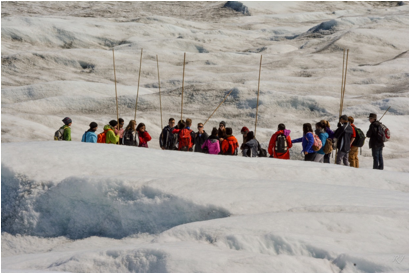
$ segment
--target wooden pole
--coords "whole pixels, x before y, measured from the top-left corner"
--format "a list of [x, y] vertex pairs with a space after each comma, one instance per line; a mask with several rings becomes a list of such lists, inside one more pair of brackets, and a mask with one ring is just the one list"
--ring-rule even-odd
[[204, 127], [205, 125], [217, 110], [224, 102], [227, 98], [232, 92], [234, 89], [232, 89], [225, 97], [224, 99], [218, 106], [214, 111], [209, 117], [204, 124]]
[[[114, 74], [115, 88], [116, 104], [117, 118], [117, 122], [118, 130], [119, 132], [119, 119], [118, 108], [118, 104], [117, 87], [116, 76], [115, 63], [115, 59], [114, 48], [112, 49], [113, 55], [113, 60]], [[121, 142], [118, 142], [118, 146], [120, 143]]]
[[385, 112], [381, 118], [380, 117], [379, 122], [381, 121], [381, 120], [391, 107], [390, 105], [389, 107]]
[[344, 78], [345, 64], [345, 51], [346, 51], [344, 48], [343, 53], [343, 60], [342, 73], [341, 90], [340, 102], [339, 109], [339, 118], [342, 114], [342, 103], [343, 89], [344, 87], [343, 86], [344, 80], [343, 82]]
[[[343, 112], [344, 98], [345, 93], [346, 81], [347, 73], [348, 61], [349, 49], [347, 49], [346, 60], [346, 64], [344, 76], [345, 77], [344, 80], [343, 89], [343, 93], [341, 105], [341, 112]], [[342, 116], [342, 113], [341, 114]]]
[[141, 72], [142, 60], [143, 49], [141, 48], [140, 64], [139, 71], [138, 83], [137, 92], [136, 100], [135, 111], [134, 120], [136, 121], [137, 106], [138, 104], [138, 97], [139, 93], [140, 81]]
[[184, 87], [184, 83], [185, 67], [186, 53], [184, 53], [184, 57], [183, 70], [182, 88], [181, 104], [181, 119], [179, 120], [182, 120], [183, 114], [183, 101]]
[[260, 63], [259, 75], [258, 84], [258, 91], [257, 100], [256, 113], [255, 126], [255, 130], [254, 135], [256, 139], [257, 120], [258, 118], [258, 111], [259, 101], [260, 85], [261, 68], [262, 60], [262, 56], [261, 54]]
[[163, 126], [162, 117], [162, 107], [161, 98], [160, 81], [160, 74], [159, 70], [158, 55], [156, 55], [157, 66], [158, 78], [159, 94], [160, 104], [160, 108], [161, 124], [161, 133], [162, 131]]

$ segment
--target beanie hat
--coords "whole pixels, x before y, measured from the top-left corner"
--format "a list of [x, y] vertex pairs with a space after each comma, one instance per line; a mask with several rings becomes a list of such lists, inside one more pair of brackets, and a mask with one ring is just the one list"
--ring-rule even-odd
[[89, 126], [91, 127], [89, 128], [94, 128], [98, 127], [98, 124], [95, 122], [91, 122]]
[[113, 127], [114, 127], [119, 123], [115, 120], [112, 120], [108, 123]]
[[218, 124], [222, 125], [221, 124], [225, 127], [226, 127], [226, 122], [224, 121], [222, 121]]
[[232, 135], [232, 131], [233, 133], [232, 128], [226, 128], [226, 134], [228, 135]]
[[249, 129], [247, 127], [243, 127], [241, 130], [241, 133], [244, 134], [245, 132], [249, 132]]
[[347, 121], [348, 121], [348, 119], [347, 115], [343, 115], [339, 118], [344, 120]]
[[377, 114], [373, 113], [370, 113], [370, 114], [368, 118], [378, 119], [377, 118]]
[[71, 118], [67, 117], [66, 117], [62, 120], [65, 125], [67, 125], [71, 123], [72, 123], [72, 122]]

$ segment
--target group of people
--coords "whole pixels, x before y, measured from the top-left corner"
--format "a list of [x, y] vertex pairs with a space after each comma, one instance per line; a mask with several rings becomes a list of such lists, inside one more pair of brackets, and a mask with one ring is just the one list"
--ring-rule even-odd
[[[267, 157], [268, 152], [270, 158], [290, 159], [290, 150], [294, 143], [302, 143], [302, 151], [305, 161], [313, 161], [321, 163], [330, 163], [330, 156], [333, 150], [336, 150], [336, 163], [358, 168], [359, 164], [358, 153], [366, 138], [369, 137], [369, 145], [372, 150], [373, 160], [373, 169], [384, 169], [382, 152], [385, 143], [390, 137], [389, 130], [377, 120], [377, 114], [371, 113], [368, 117], [370, 124], [366, 137], [361, 130], [354, 125], [354, 117], [342, 115], [335, 131], [331, 130], [329, 122], [323, 119], [315, 124], [315, 131], [310, 123], [303, 124], [303, 137], [291, 140], [290, 135], [291, 131], [282, 123], [278, 125], [277, 131], [271, 137], [267, 152], [263, 149], [255, 137], [254, 132], [243, 126], [241, 131], [243, 141], [240, 147], [237, 139], [233, 134], [232, 128], [226, 126], [226, 122], [221, 121], [218, 128], [214, 127], [209, 135], [205, 132], [203, 123], [198, 123], [196, 133], [192, 128], [192, 119], [181, 120], [175, 126], [175, 118], [170, 118], [166, 127], [164, 127], [159, 137], [159, 145], [162, 150], [178, 150], [212, 154], [235, 155], [241, 154], [245, 157]], [[92, 121], [89, 129], [82, 135], [82, 142], [116, 144], [148, 148], [148, 142], [152, 139], [143, 122], [138, 124], [132, 119], [124, 129], [124, 121], [121, 117], [118, 121], [114, 120], [105, 125], [103, 133], [97, 134], [98, 124]], [[55, 140], [62, 140], [71, 141], [71, 128], [72, 120], [68, 117], [63, 119], [64, 125], [55, 134]]]

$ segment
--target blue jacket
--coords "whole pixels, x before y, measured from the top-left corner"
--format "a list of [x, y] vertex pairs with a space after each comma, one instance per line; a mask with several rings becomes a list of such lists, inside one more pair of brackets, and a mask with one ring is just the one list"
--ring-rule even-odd
[[307, 134], [300, 138], [292, 140], [292, 143], [297, 143], [302, 142], [303, 152], [313, 153], [317, 153], [312, 149], [312, 147], [314, 143], [314, 138], [312, 133], [310, 132], [307, 133]]
[[327, 138], [328, 140], [329, 134], [326, 132], [321, 132], [323, 133], [319, 133], [318, 136], [320, 139], [322, 143], [322, 145], [321, 149], [316, 153], [324, 155], [325, 154], [323, 150], [325, 146], [326, 142]]
[[84, 133], [82, 137], [82, 142], [97, 143], [97, 135], [96, 133], [91, 131], [88, 131]]

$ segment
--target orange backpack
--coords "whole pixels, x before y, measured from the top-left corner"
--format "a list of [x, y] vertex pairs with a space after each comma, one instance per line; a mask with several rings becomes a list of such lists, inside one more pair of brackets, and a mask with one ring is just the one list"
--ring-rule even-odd
[[188, 151], [191, 147], [192, 149], [192, 139], [191, 134], [192, 130], [189, 130], [185, 128], [181, 130], [179, 134], [179, 147], [181, 151]]
[[99, 134], [98, 133], [97, 139], [97, 143], [106, 143], [106, 132], [111, 131], [109, 130], [113, 131], [110, 129], [106, 130], [103, 131], [105, 132], [103, 132]]

